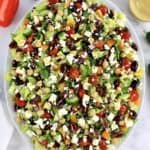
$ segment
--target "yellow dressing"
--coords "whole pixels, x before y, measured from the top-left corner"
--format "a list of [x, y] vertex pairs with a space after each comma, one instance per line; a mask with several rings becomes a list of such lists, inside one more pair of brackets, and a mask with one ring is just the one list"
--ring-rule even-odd
[[129, 6], [132, 13], [139, 19], [143, 21], [150, 21], [150, 0], [129, 0]]

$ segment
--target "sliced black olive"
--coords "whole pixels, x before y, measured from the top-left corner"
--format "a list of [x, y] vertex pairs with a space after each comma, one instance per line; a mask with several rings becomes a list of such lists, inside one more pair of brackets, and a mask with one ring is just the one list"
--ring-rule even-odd
[[12, 63], [12, 67], [17, 67], [18, 66], [18, 62], [15, 60], [13, 60]]
[[134, 89], [136, 89], [140, 83], [139, 79], [135, 80], [134, 79], [131, 83], [131, 87]]
[[114, 81], [114, 86], [116, 90], [117, 86], [118, 88], [120, 84], [120, 81], [121, 80], [117, 79]]
[[13, 40], [9, 45], [9, 48], [13, 48], [11, 49], [16, 48], [17, 48], [17, 42]]
[[133, 61], [131, 65], [131, 70], [135, 72], [136, 72], [138, 68], [138, 62], [137, 61]]
[[101, 97], [105, 97], [107, 90], [106, 86], [98, 86], [96, 89], [99, 94]]
[[15, 80], [16, 85], [21, 85], [25, 83], [23, 80], [22, 80], [17, 76]]
[[137, 118], [137, 114], [134, 110], [130, 110], [129, 115], [130, 118], [135, 120]]
[[136, 51], [138, 51], [138, 48], [136, 44], [134, 43], [132, 43], [131, 47]]
[[110, 18], [113, 18], [114, 17], [114, 13], [113, 10], [110, 10], [108, 14]]

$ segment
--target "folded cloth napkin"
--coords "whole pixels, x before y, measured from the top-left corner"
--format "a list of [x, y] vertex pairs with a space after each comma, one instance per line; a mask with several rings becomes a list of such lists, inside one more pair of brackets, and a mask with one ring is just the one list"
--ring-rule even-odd
[[[1, 108], [2, 107], [0, 104], [0, 116], [1, 120], [0, 127], [0, 135], [1, 135], [2, 132], [2, 136], [0, 136], [1, 141], [2, 140], [0, 143], [0, 150], [28, 150], [30, 149], [26, 148], [23, 140], [15, 129], [13, 129], [9, 122], [4, 116], [8, 116], [6, 115], [8, 114], [4, 115], [4, 113]], [[130, 13], [128, 9], [128, 1], [120, 0], [110, 0], [120, 7], [123, 12], [127, 14], [127, 16], [131, 22], [137, 32], [140, 39], [141, 44], [145, 55], [144, 56], [146, 60], [149, 60], [150, 60], [150, 52], [148, 44], [146, 44], [146, 42], [144, 39], [144, 31], [149, 30], [150, 30], [150, 23], [142, 23], [135, 19]], [[141, 122], [140, 122], [138, 126], [137, 128], [141, 131], [139, 131], [137, 130], [129, 136], [128, 140], [120, 147], [120, 150], [133, 150], [131, 149], [141, 150], [143, 147], [143, 145], [147, 145], [147, 149], [150, 149], [150, 143], [148, 146], [148, 144], [144, 139], [142, 142], [136, 142], [136, 140], [139, 141], [141, 141], [141, 138], [148, 139], [150, 138], [150, 136], [147, 135], [145, 131], [143, 136], [143, 132], [142, 128], [144, 128], [150, 130], [150, 128], [147, 126], [141, 126], [144, 124], [140, 124]], [[21, 1], [21, 3], [18, 15], [16, 21], [17, 22], [18, 22], [26, 11], [33, 5], [34, 1], [28, 0], [24, 1]], [[147, 113], [143, 113], [141, 117], [142, 117], [142, 121], [145, 121], [145, 123], [147, 119], [147, 115], [144, 115]], [[147, 112], [149, 111], [148, 107], [145, 107], [144, 111]], [[11, 29], [7, 32], [3, 31], [3, 33], [11, 34], [10, 33]], [[12, 30], [15, 25], [15, 24], [11, 27]], [[149, 106], [147, 103], [146, 101], [146, 105]], [[146, 96], [147, 98], [148, 100], [148, 96]], [[135, 141], [135, 137], [136, 135], [136, 139]], [[3, 145], [1, 145], [2, 142]], [[146, 62], [149, 63], [148, 61]]]

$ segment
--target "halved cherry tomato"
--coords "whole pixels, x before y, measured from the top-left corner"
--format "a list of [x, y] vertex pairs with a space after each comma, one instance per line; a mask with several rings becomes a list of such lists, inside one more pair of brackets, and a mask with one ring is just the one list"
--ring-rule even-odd
[[85, 94], [85, 90], [83, 88], [79, 89], [79, 90], [78, 94], [79, 98], [83, 98], [84, 94]]
[[77, 9], [81, 9], [82, 8], [82, 4], [80, 2], [76, 2], [75, 5], [75, 6]]
[[52, 114], [47, 111], [45, 111], [43, 115], [43, 118], [49, 119], [53, 117]]
[[102, 4], [99, 8], [103, 15], [105, 15], [108, 11], [108, 10], [107, 6], [103, 5]]
[[44, 146], [47, 146], [49, 142], [48, 139], [46, 139], [40, 142], [40, 144]]
[[131, 66], [132, 62], [131, 64], [131, 61], [127, 58], [126, 57], [122, 59], [122, 64], [127, 71]]
[[19, 99], [21, 98], [16, 98], [16, 105], [20, 107], [25, 107], [26, 105], [26, 101]]
[[58, 3], [58, 0], [49, 0], [50, 5], [51, 4], [55, 4]]
[[58, 55], [56, 54], [60, 51], [56, 48], [55, 48], [51, 50], [50, 49], [49, 55], [51, 56]]
[[137, 90], [135, 89], [133, 89], [130, 93], [130, 97], [131, 101], [135, 102], [136, 101], [139, 99], [139, 94]]
[[67, 31], [67, 34], [70, 36], [75, 33], [75, 30], [73, 29], [71, 29]]
[[95, 75], [91, 75], [89, 78], [89, 83], [93, 84], [91, 85], [95, 85], [99, 84], [99, 76]]
[[128, 41], [131, 36], [130, 32], [128, 31], [122, 31], [121, 34], [121, 38], [125, 40], [126, 41]]
[[96, 115], [100, 118], [103, 118], [105, 116], [105, 112], [103, 111], [100, 112]]
[[127, 107], [124, 103], [123, 105], [121, 105], [119, 112], [122, 113], [126, 113], [127, 111]]
[[106, 142], [106, 141], [102, 139], [99, 143], [100, 150], [106, 150], [107, 149]]
[[96, 48], [102, 49], [105, 43], [103, 40], [98, 40], [94, 42], [95, 49]]
[[70, 68], [69, 72], [69, 76], [71, 79], [75, 79], [79, 77], [80, 76], [80, 72], [77, 68], [73, 67], [74, 68]]

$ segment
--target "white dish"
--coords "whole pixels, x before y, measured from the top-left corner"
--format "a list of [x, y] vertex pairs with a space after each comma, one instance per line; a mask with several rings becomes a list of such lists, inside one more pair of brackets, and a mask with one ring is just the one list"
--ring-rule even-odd
[[[11, 103], [10, 98], [8, 92], [8, 86], [6, 80], [4, 83], [5, 97], [6, 101], [9, 114], [12, 122], [15, 127], [19, 133], [22, 139], [24, 140], [25, 144], [28, 148], [28, 150], [32, 150], [33, 148], [33, 146], [30, 139], [24, 134], [21, 131], [16, 121], [16, 113], [14, 112], [14, 108], [12, 102]], [[140, 43], [137, 36], [136, 31], [135, 33], [134, 28], [130, 23], [128, 19], [126, 24], [130, 31], [132, 36], [133, 41], [137, 44], [139, 50], [138, 52], [139, 62], [144, 71], [144, 74], [142, 82], [142, 88], [140, 96], [141, 95], [142, 102], [144, 97], [145, 79], [145, 66], [143, 54], [142, 49], [140, 45]], [[121, 12], [121, 10], [114, 4], [108, 0], [105, 1], [105, 2], [108, 7], [119, 12]], [[5, 73], [7, 72], [9, 68], [11, 63], [11, 59], [9, 53], [8, 51], [8, 53], [7, 60], [5, 68]], [[33, 6], [36, 6], [40, 4], [42, 0], [38, 2]], [[23, 18], [19, 24], [18, 25], [16, 29], [18, 29], [18, 27], [22, 21], [25, 17], [23, 17]], [[31, 11], [30, 9], [27, 13]], [[142, 107], [142, 104], [141, 105]]]

